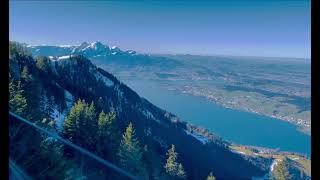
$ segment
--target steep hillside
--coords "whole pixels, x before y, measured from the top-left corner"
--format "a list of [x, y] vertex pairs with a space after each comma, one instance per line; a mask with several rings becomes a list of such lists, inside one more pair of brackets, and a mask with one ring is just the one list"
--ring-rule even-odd
[[28, 48], [35, 57], [41, 55], [49, 56], [53, 60], [62, 59], [71, 55], [83, 55], [88, 58], [97, 66], [115, 75], [122, 80], [149, 80], [153, 81], [164, 82], [171, 85], [165, 85], [165, 89], [173, 89], [179, 92], [183, 92], [195, 96], [201, 96], [222, 106], [229, 108], [258, 114], [286, 121], [296, 125], [300, 131], [310, 134], [311, 124], [310, 97], [310, 62], [306, 59], [284, 58], [248, 57], [218, 56], [180, 55], [151, 55], [141, 54], [131, 50], [125, 51], [115, 46], [110, 47], [99, 42], [95, 42], [89, 43], [85, 42], [77, 46], [29, 46]]
[[220, 138], [201, 129], [181, 121], [176, 116], [157, 107], [141, 97], [111, 74], [92, 64], [91, 61], [82, 56], [76, 55], [64, 58], [56, 59], [51, 59], [42, 57], [35, 60], [29, 56], [23, 56], [19, 53], [10, 54], [9, 60], [10, 64], [10, 74], [15, 79], [20, 79], [26, 68], [31, 75], [39, 84], [39, 93], [54, 99], [52, 107], [62, 107], [61, 109], [54, 108], [53, 112], [58, 110], [60, 115], [52, 118], [63, 121], [70, 108], [70, 101], [74, 102], [79, 99], [83, 99], [87, 102], [94, 102], [99, 113], [102, 110], [106, 112], [115, 111], [116, 115], [119, 131], [124, 132], [129, 123], [132, 122], [141, 145], [147, 145], [155, 156], [161, 157], [154, 166], [158, 168], [163, 167], [167, 150], [174, 144], [179, 155], [179, 158], [185, 169], [188, 179], [205, 179], [212, 170], [215, 177], [219, 179], [249, 179], [252, 177], [260, 177], [267, 173], [269, 169], [265, 165], [270, 163], [262, 158], [258, 159], [245, 157], [231, 151], [228, 147], [229, 144]]

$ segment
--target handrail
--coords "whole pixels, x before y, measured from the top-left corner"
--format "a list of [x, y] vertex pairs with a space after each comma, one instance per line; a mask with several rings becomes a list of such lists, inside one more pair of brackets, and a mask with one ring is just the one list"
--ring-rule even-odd
[[83, 148], [70, 142], [71, 141], [66, 140], [58, 135], [51, 132], [35, 124], [16, 114], [9, 111], [9, 116], [11, 116], [32, 127], [35, 128], [61, 142], [67, 145], [96, 160], [104, 165], [120, 174], [124, 175], [125, 176], [130, 179], [135, 180], [137, 180], [140, 179], [130, 173], [120, 168], [108, 161]]
[[9, 177], [11, 180], [11, 175], [13, 179], [18, 180], [33, 180], [25, 174], [10, 158], [9, 163]]

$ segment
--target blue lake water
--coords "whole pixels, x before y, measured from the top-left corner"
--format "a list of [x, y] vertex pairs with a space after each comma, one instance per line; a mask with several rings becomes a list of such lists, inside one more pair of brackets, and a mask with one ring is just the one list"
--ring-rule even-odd
[[239, 144], [265, 147], [272, 148], [278, 148], [282, 151], [289, 151], [302, 153], [310, 156], [311, 146], [311, 140], [310, 136], [298, 131], [296, 127], [290, 123], [272, 118], [251, 113], [234, 110], [222, 107], [201, 97], [198, 97], [167, 90], [157, 83], [152, 81], [132, 80], [123, 81], [127, 84], [140, 95], [159, 107], [175, 114], [184, 121], [203, 127], [220, 136], [225, 140]]

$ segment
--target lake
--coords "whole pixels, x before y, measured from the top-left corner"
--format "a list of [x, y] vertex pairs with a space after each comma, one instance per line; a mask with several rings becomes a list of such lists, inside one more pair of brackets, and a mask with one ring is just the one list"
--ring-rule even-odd
[[257, 146], [272, 148], [278, 148], [282, 151], [288, 151], [302, 153], [310, 156], [311, 146], [311, 140], [310, 135], [305, 134], [297, 130], [296, 126], [284, 121], [252, 113], [229, 109], [220, 106], [203, 98], [168, 90], [163, 87], [159, 82], [147, 80], [124, 80], [122, 81], [134, 90], [140, 95], [159, 107], [173, 113], [179, 117], [184, 121], [189, 122], [195, 125], [203, 127], [220, 136], [226, 140], [237, 144]]

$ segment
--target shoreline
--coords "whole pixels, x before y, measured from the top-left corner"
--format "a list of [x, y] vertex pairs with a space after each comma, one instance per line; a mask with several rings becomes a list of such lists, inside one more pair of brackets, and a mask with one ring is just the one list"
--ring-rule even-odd
[[245, 112], [256, 114], [263, 116], [264, 116], [287, 122], [295, 126], [296, 126], [297, 131], [299, 131], [307, 135], [311, 136], [311, 124], [309, 124], [304, 120], [296, 118], [290, 117], [285, 117], [267, 114], [256, 111], [252, 109], [246, 108], [239, 108], [231, 106], [218, 100], [207, 96], [199, 95], [193, 93], [188, 91], [182, 91], [178, 89], [171, 89], [165, 88], [170, 91], [175, 91], [179, 93], [191, 95], [196, 97], [200, 97], [204, 98], [209, 101], [214, 103], [219, 106], [230, 109]]

